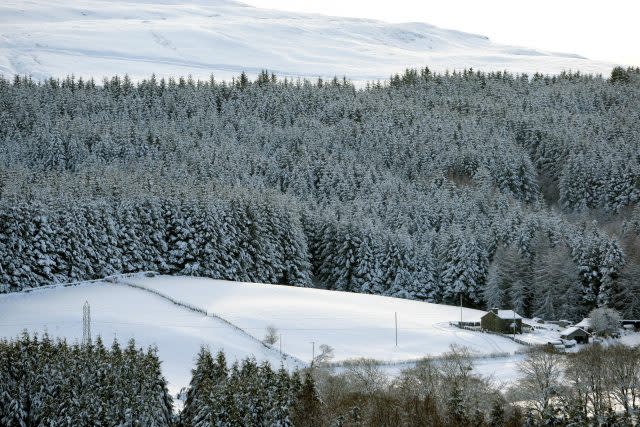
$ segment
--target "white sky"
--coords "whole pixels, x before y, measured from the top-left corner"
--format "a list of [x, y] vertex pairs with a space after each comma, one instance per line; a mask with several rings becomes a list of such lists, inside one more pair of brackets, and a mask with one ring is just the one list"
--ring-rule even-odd
[[291, 11], [318, 13], [329, 15], [379, 19], [390, 22], [426, 22], [440, 27], [485, 35], [496, 43], [517, 45], [551, 51], [580, 54], [591, 59], [610, 61], [618, 64], [640, 66], [640, 0], [536, 0], [524, 2], [519, 0], [314, 0], [239, 0], [252, 6]]

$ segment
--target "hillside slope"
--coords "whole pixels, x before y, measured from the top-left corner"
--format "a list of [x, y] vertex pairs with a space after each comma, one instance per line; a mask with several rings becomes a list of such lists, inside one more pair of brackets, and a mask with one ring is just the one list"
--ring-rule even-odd
[[[267, 325], [277, 327], [283, 342], [283, 351], [306, 361], [312, 358], [312, 341], [317, 352], [321, 343], [334, 347], [337, 362], [348, 358], [366, 357], [395, 361], [445, 353], [453, 343], [468, 346], [478, 355], [500, 352], [511, 352], [521, 347], [506, 339], [458, 330], [447, 325], [447, 321], [459, 319], [460, 308], [377, 296], [292, 287], [232, 282], [186, 277], [168, 277], [143, 278], [139, 276], [123, 279], [122, 284], [95, 282], [66, 287], [56, 286], [31, 291], [0, 295], [0, 337], [9, 338], [15, 337], [25, 330], [78, 342], [82, 336], [82, 307], [86, 299], [90, 303], [92, 336], [100, 335], [108, 345], [116, 337], [122, 344], [134, 337], [139, 346], [157, 345], [163, 371], [173, 395], [188, 384], [195, 355], [202, 344], [214, 351], [223, 349], [231, 361], [254, 355], [258, 361], [269, 361], [273, 366], [301, 367], [305, 362], [281, 358], [277, 343], [272, 351], [238, 329], [218, 319], [188, 310], [153, 293], [127, 286], [127, 282], [206, 309], [209, 314], [218, 314], [257, 338], [263, 338]], [[506, 360], [502, 358], [479, 365], [480, 373], [494, 375]], [[465, 309], [463, 313], [464, 320], [478, 319], [482, 311]], [[398, 347], [395, 346], [394, 312], [398, 312]], [[514, 375], [510, 367], [508, 377]]]
[[[173, 396], [183, 387], [188, 385], [195, 356], [201, 345], [207, 345], [213, 352], [223, 349], [232, 361], [252, 355], [259, 361], [267, 360], [275, 366], [280, 366], [281, 358], [277, 351], [268, 349], [259, 343], [219, 320], [186, 310], [150, 293], [122, 285], [95, 282], [75, 286], [45, 288], [26, 293], [16, 293], [0, 295], [0, 337], [14, 338], [24, 330], [41, 334], [47, 331], [50, 336], [65, 338], [71, 343], [80, 341], [82, 336], [82, 308], [85, 301], [89, 302], [91, 310], [91, 329], [93, 337], [100, 335], [108, 346], [116, 337], [122, 346], [131, 338], [135, 338], [137, 345], [144, 347], [152, 345], [157, 346], [163, 372], [169, 383], [169, 389]], [[291, 364], [284, 360], [285, 366], [294, 367], [295, 363]]]
[[467, 68], [552, 73], [570, 69], [596, 73], [608, 73], [612, 65], [575, 56], [495, 44], [483, 36], [442, 29], [423, 23], [392, 24], [379, 21], [292, 13], [256, 8], [226, 0], [174, 2], [79, 0], [60, 4], [41, 0], [24, 1], [12, 0], [0, 4], [0, 74], [30, 74], [37, 78], [68, 75], [100, 77], [127, 73], [135, 78], [147, 77], [153, 73], [157, 75], [190, 75], [206, 78], [211, 72], [218, 78], [228, 79], [244, 70], [253, 75], [265, 68], [278, 74], [311, 78], [341, 76], [357, 81], [384, 79], [406, 67], [422, 67], [426, 65], [437, 71]]
[[[314, 342], [316, 351], [321, 343], [334, 347], [336, 361], [360, 357], [366, 357], [384, 360], [401, 360], [440, 355], [448, 351], [451, 344], [467, 346], [478, 355], [502, 352], [511, 352], [522, 347], [509, 340], [494, 336], [465, 331], [449, 326], [448, 322], [460, 320], [461, 312], [459, 307], [371, 295], [287, 286], [235, 282], [202, 278], [162, 276], [152, 278], [138, 277], [126, 279], [131, 282], [219, 315], [259, 338], [264, 337], [266, 326], [275, 326], [282, 337], [283, 351], [303, 360], [311, 360]], [[463, 321], [478, 321], [485, 312], [466, 308], [462, 312]], [[398, 318], [398, 346], [395, 345], [395, 319], [396, 313]]]

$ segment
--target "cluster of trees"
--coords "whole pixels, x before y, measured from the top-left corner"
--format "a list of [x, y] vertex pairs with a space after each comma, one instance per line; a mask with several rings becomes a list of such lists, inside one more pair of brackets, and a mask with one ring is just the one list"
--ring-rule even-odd
[[[640, 69], [615, 69], [610, 79], [576, 73], [551, 76], [472, 72], [436, 74], [426, 70], [409, 70], [385, 83], [372, 83], [359, 90], [345, 80], [293, 81], [264, 74], [254, 83], [245, 76], [232, 82], [148, 79], [137, 83], [118, 76], [98, 84], [73, 78], [35, 82], [28, 78], [0, 79], [0, 204], [5, 220], [17, 222], [23, 239], [6, 244], [15, 231], [0, 224], [0, 253], [15, 258], [0, 267], [4, 292], [55, 281], [97, 277], [105, 272], [126, 271], [143, 267], [175, 273], [314, 286], [443, 302], [464, 301], [465, 305], [514, 307], [531, 316], [577, 319], [599, 305], [614, 306], [626, 317], [640, 317], [640, 297], [635, 297], [640, 277], [640, 208], [635, 208], [640, 198]], [[46, 252], [66, 251], [70, 260], [73, 249], [27, 237], [45, 223], [68, 222], [76, 228], [56, 226], [57, 241], [88, 241], [92, 223], [113, 225], [113, 236], [134, 235], [122, 250], [122, 237], [102, 237], [87, 251], [97, 256], [84, 266], [59, 264]], [[247, 214], [217, 207], [228, 203], [241, 193]], [[148, 254], [127, 261], [121, 258], [139, 244]], [[218, 240], [233, 226], [241, 229], [225, 243]], [[264, 236], [255, 248], [242, 238]], [[177, 210], [155, 214], [153, 205]], [[130, 220], [141, 224], [139, 231], [127, 229]], [[104, 220], [106, 210], [121, 218]], [[188, 217], [181, 227], [169, 228]]]
[[297, 371], [290, 374], [282, 368], [275, 373], [268, 363], [259, 365], [252, 359], [246, 359], [229, 367], [221, 351], [214, 358], [208, 350], [202, 349], [198, 356], [180, 420], [182, 426], [298, 426], [311, 427], [334, 426], [460, 426], [464, 425], [497, 426], [497, 417], [511, 426], [521, 426], [524, 419], [521, 410], [511, 407], [489, 381], [471, 373], [472, 359], [465, 348], [454, 348], [441, 361], [423, 360], [415, 367], [404, 371], [397, 379], [392, 379], [382, 372], [375, 361], [362, 359], [348, 362], [339, 374], [322, 362], [305, 370], [303, 374]]
[[55, 425], [78, 426], [173, 426], [172, 399], [168, 392], [155, 349], [150, 347], [146, 352], [136, 347], [132, 339], [124, 349], [115, 340], [110, 348], [106, 348], [98, 337], [95, 344], [81, 345], [70, 345], [61, 340], [53, 341], [46, 335], [40, 338], [26, 334], [14, 341], [0, 340], [0, 425], [9, 427]]
[[281, 200], [263, 198], [256, 201], [241, 194], [228, 198], [208, 198], [197, 201], [168, 199], [132, 200], [126, 204], [100, 201], [85, 204], [63, 205], [27, 203], [0, 206], [0, 281], [9, 291], [43, 284], [100, 278], [119, 272], [158, 271], [169, 274], [197, 275], [231, 280], [288, 284], [306, 286], [310, 284], [308, 255], [305, 236], [297, 216], [285, 208]]
[[179, 425], [186, 427], [204, 427], [259, 426], [276, 426], [280, 427], [314, 425], [311, 420], [319, 417], [320, 403], [313, 378], [309, 371], [303, 376], [297, 371], [290, 373], [282, 367], [275, 372], [268, 362], [258, 364], [252, 357], [228, 366], [224, 353], [220, 350], [214, 358], [208, 349], [202, 348], [198, 354], [190, 385], [186, 393], [184, 408], [179, 417]]
[[317, 385], [322, 404], [322, 420], [317, 426], [339, 425], [352, 427], [361, 426], [424, 426], [429, 427], [488, 426], [524, 426], [524, 412], [518, 406], [510, 405], [491, 380], [473, 373], [473, 360], [467, 348], [453, 346], [451, 351], [438, 360], [426, 359], [417, 362], [415, 366], [404, 370], [396, 377], [391, 377], [381, 369], [375, 360], [359, 359], [346, 362], [340, 374], [321, 367], [316, 368]]
[[579, 352], [570, 354], [558, 354], [551, 350], [537, 350], [530, 352], [520, 365], [522, 378], [508, 393], [510, 400], [527, 402], [529, 412], [528, 417], [540, 425], [583, 426], [591, 425], [622, 426], [634, 426], [639, 421], [640, 407], [640, 348], [617, 345], [606, 347], [598, 345], [589, 346]]

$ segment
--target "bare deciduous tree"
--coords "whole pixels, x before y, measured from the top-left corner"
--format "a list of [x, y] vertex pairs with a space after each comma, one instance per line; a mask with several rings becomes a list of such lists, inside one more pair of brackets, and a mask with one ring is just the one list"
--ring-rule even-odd
[[613, 309], [605, 307], [603, 307], [592, 310], [589, 316], [591, 320], [591, 326], [597, 335], [609, 336], [617, 332], [620, 327], [621, 318], [620, 313]]
[[593, 345], [575, 354], [568, 356], [566, 370], [565, 370], [571, 391], [574, 397], [570, 400], [579, 401], [585, 417], [592, 415], [596, 418], [605, 413], [606, 409], [610, 404], [607, 389], [606, 366], [610, 363], [605, 349], [598, 345]]
[[613, 397], [617, 403], [623, 407], [626, 414], [630, 415], [631, 410], [637, 410], [637, 395], [640, 390], [640, 385], [637, 383], [640, 378], [640, 349], [627, 347], [622, 345], [616, 345], [608, 348], [608, 360], [606, 366], [606, 370], [604, 374], [608, 380], [609, 388]]
[[266, 327], [266, 331], [265, 335], [263, 339], [263, 343], [267, 345], [271, 346], [278, 342], [279, 338], [278, 330], [277, 330], [274, 326], [270, 325]]
[[344, 366], [347, 380], [353, 388], [357, 389], [361, 392], [369, 395], [386, 388], [389, 382], [389, 378], [380, 367], [378, 362], [372, 359], [361, 358], [346, 362]]
[[326, 344], [320, 344], [319, 349], [320, 353], [315, 357], [314, 362], [314, 363], [318, 364], [322, 364], [330, 362], [333, 359], [334, 355], [334, 348]]
[[522, 395], [521, 398], [532, 403], [536, 412], [541, 416], [546, 412], [553, 398], [559, 393], [561, 385], [560, 380], [562, 372], [562, 360], [560, 355], [550, 349], [535, 349], [527, 354], [524, 360], [519, 364], [518, 368], [522, 376], [518, 384], [518, 392]]

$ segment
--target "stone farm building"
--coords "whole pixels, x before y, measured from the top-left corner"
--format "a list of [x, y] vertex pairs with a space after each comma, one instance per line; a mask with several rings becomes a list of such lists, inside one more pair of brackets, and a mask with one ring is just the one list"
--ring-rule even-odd
[[562, 331], [560, 335], [562, 339], [569, 340], [575, 340], [579, 344], [588, 344], [590, 334], [583, 329], [575, 326], [566, 329]]
[[481, 329], [500, 333], [509, 334], [514, 333], [514, 327], [515, 329], [515, 333], [522, 333], [522, 317], [512, 310], [502, 310], [493, 308], [488, 313], [481, 317]]

